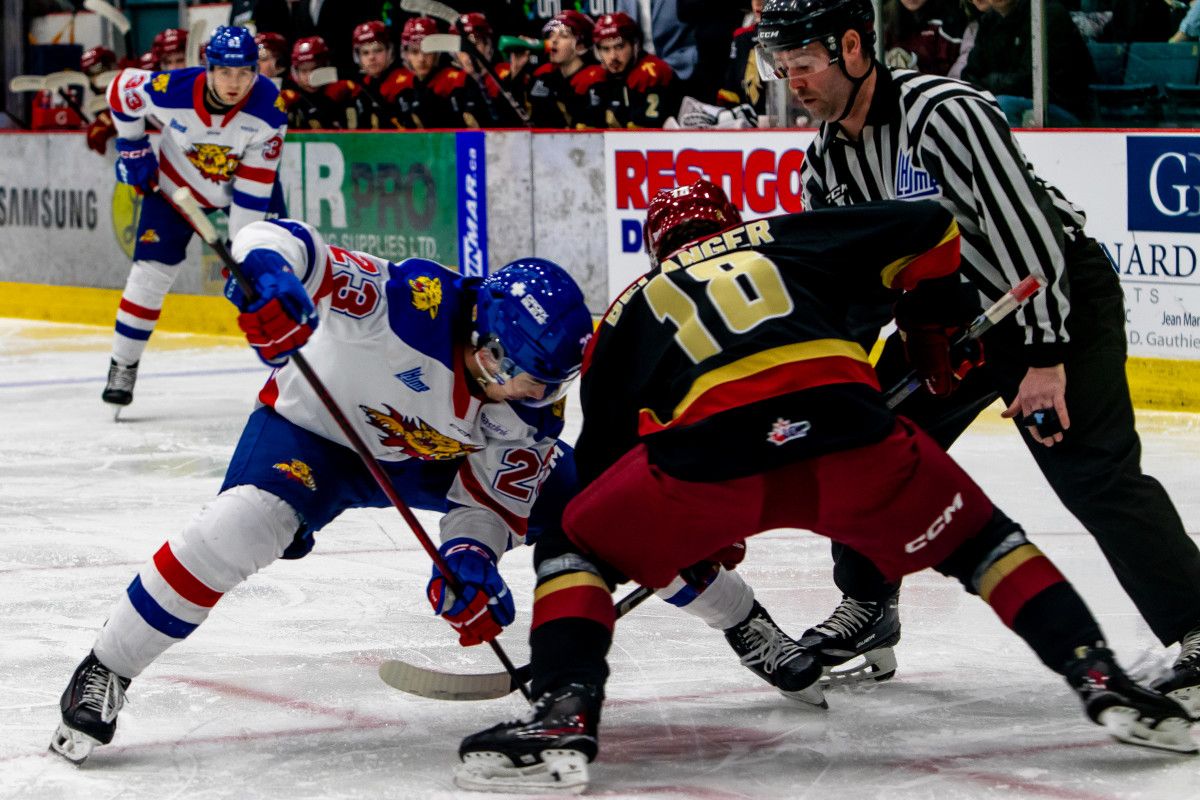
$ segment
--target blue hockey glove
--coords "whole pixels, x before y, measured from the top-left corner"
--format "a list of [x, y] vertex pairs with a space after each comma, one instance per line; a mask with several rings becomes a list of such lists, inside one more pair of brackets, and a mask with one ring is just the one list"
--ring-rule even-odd
[[136, 139], [117, 138], [115, 142], [117, 159], [115, 165], [117, 181], [144, 190], [157, 175], [158, 163], [147, 136]]
[[469, 538], [461, 537], [447, 541], [438, 551], [463, 587], [463, 597], [458, 598], [446, 583], [442, 574], [435, 566], [426, 592], [435, 613], [443, 616], [458, 633], [461, 645], [470, 646], [494, 639], [515, 617], [515, 608], [511, 593], [500, 575], [496, 565], [496, 558], [488, 548]]
[[287, 363], [288, 357], [306, 343], [316, 329], [319, 321], [312, 301], [304, 287], [285, 260], [276, 252], [265, 249], [255, 249], [248, 254], [241, 265], [246, 276], [253, 284], [257, 297], [253, 303], [249, 303], [245, 295], [232, 277], [228, 279], [225, 289], [226, 297], [244, 312], [238, 316], [238, 324], [262, 361], [271, 367], [280, 367]]

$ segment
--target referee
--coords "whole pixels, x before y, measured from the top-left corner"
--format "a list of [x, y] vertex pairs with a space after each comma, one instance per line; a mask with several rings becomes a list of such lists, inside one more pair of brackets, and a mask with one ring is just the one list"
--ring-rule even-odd
[[[763, 77], [787, 79], [792, 93], [822, 127], [808, 150], [802, 174], [805, 207], [846, 206], [881, 199], [933, 199], [954, 214], [961, 232], [963, 288], [975, 309], [992, 302], [1027, 275], [1037, 275], [1045, 287], [1031, 302], [983, 336], [986, 364], [968, 373], [952, 395], [916, 394], [899, 409], [948, 447], [998, 395], [1009, 405], [1002, 415], [1015, 420], [1036, 462], [1062, 502], [1094, 536], [1125, 590], [1164, 646], [1182, 641], [1182, 652], [1170, 675], [1155, 685], [1184, 703], [1193, 717], [1200, 713], [1200, 555], [1161, 484], [1140, 470], [1140, 447], [1127, 382], [1124, 296], [1114, 268], [1098, 245], [1084, 233], [1085, 214], [1035, 173], [1014, 142], [1004, 116], [991, 95], [962, 82], [906, 70], [890, 70], [874, 60], [874, 18], [871, 0], [766, 0], [758, 30]], [[887, 584], [871, 562], [853, 551], [835, 549], [835, 580], [845, 596], [829, 620], [808, 631], [802, 643], [832, 656], [826, 663], [836, 663], [900, 638], [894, 598], [899, 586]], [[889, 338], [877, 368], [882, 386], [890, 386], [909, 369], [898, 334]], [[1037, 411], [1044, 423], [1040, 429], [1023, 423]], [[863, 331], [873, 341], [879, 326]]]

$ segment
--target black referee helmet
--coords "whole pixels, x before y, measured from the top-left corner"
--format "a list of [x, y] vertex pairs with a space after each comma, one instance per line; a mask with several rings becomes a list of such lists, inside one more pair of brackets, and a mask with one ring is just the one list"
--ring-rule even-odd
[[872, 54], [875, 40], [874, 12], [871, 0], [766, 0], [758, 27], [758, 45], [768, 52], [777, 52], [799, 48], [811, 42], [819, 42], [829, 51], [832, 61], [841, 58], [841, 37], [848, 30], [856, 30], [862, 38], [864, 52]]

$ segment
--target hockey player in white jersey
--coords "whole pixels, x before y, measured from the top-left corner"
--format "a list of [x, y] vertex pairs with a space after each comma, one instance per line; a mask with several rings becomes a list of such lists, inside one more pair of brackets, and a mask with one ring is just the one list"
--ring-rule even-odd
[[[151, 187], [155, 182], [167, 193], [186, 186], [203, 208], [227, 211], [231, 237], [249, 222], [283, 214], [282, 192], [275, 177], [286, 131], [286, 119], [276, 86], [258, 73], [258, 47], [247, 29], [222, 26], [215, 31], [207, 46], [207, 66], [160, 72], [124, 69], [109, 86], [108, 102], [117, 132], [117, 179], [144, 192], [131, 270], [116, 315], [114, 343], [103, 400], [120, 408], [131, 402], [139, 361], [158, 320], [164, 300], [179, 271], [193, 229]], [[157, 158], [146, 132], [147, 117], [162, 129]]]
[[579, 288], [561, 267], [536, 257], [517, 261], [479, 283], [422, 258], [396, 263], [326, 245], [316, 230], [301, 222], [281, 220], [252, 222], [234, 237], [233, 250], [260, 297], [252, 306], [232, 281], [226, 294], [242, 309], [238, 323], [262, 360], [277, 367], [259, 394], [259, 407], [250, 415], [217, 497], [143, 566], [108, 616], [87, 658], [79, 665], [61, 700], [62, 719], [50, 749], [80, 763], [96, 744], [110, 743], [128, 684], [170, 646], [193, 632], [223, 594], [278, 558], [302, 558], [314, 546], [314, 534], [349, 507], [387, 507], [388, 500], [288, 356], [300, 348], [410, 507], [441, 511], [441, 553], [466, 590], [456, 598], [436, 571], [425, 589], [435, 610], [448, 620], [465, 646], [492, 639], [514, 618], [514, 601], [496, 567], [500, 555], [546, 525], [556, 525], [575, 485], [569, 446], [558, 442], [565, 390], [579, 370], [593, 323]]

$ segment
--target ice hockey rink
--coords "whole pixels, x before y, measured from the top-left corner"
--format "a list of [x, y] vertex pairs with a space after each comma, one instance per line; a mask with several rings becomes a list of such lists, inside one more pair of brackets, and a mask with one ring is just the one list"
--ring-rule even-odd
[[[98, 749], [81, 769], [47, 752], [61, 692], [111, 605], [143, 561], [214, 494], [265, 371], [235, 340], [158, 333], [144, 358], [135, 400], [118, 421], [100, 399], [112, 332], [100, 328], [0, 320], [0, 649], [0, 798], [65, 800], [479, 797], [455, 789], [450, 778], [461, 736], [524, 711], [519, 697], [455, 704], [407, 696], [384, 685], [375, 672], [381, 659], [395, 658], [467, 672], [498, 669], [490, 650], [464, 650], [422, 597], [429, 561], [394, 510], [351, 511], [318, 535], [315, 552], [301, 561], [279, 561], [224, 597], [203, 627], [133, 681], [114, 744]], [[1200, 759], [1118, 745], [1085, 718], [1073, 693], [998, 622], [984, 604], [938, 574], [908, 578], [900, 600], [904, 632], [894, 681], [829, 692], [829, 711], [804, 708], [774, 692], [738, 663], [721, 636], [653, 598], [617, 626], [598, 763], [592, 765], [590, 794], [608, 798], [928, 798], [1179, 799], [1200, 797]], [[1096, 612], [1123, 664], [1149, 672], [1168, 660], [1117, 584], [1094, 543], [1058, 504], [997, 406], [986, 413], [952, 452], [1072, 579]], [[827, 541], [801, 531], [775, 531], [752, 539], [744, 573], [780, 624], [795, 636], [835, 606]], [[1200, 530], [1200, 416], [1140, 411], [1146, 470], [1166, 484], [1194, 537]], [[518, 663], [526, 662], [532, 573], [528, 549], [508, 554], [503, 571], [518, 600], [518, 617], [501, 641]], [[568, 439], [578, 430], [578, 411], [569, 416]], [[437, 516], [418, 512], [432, 531]]]

